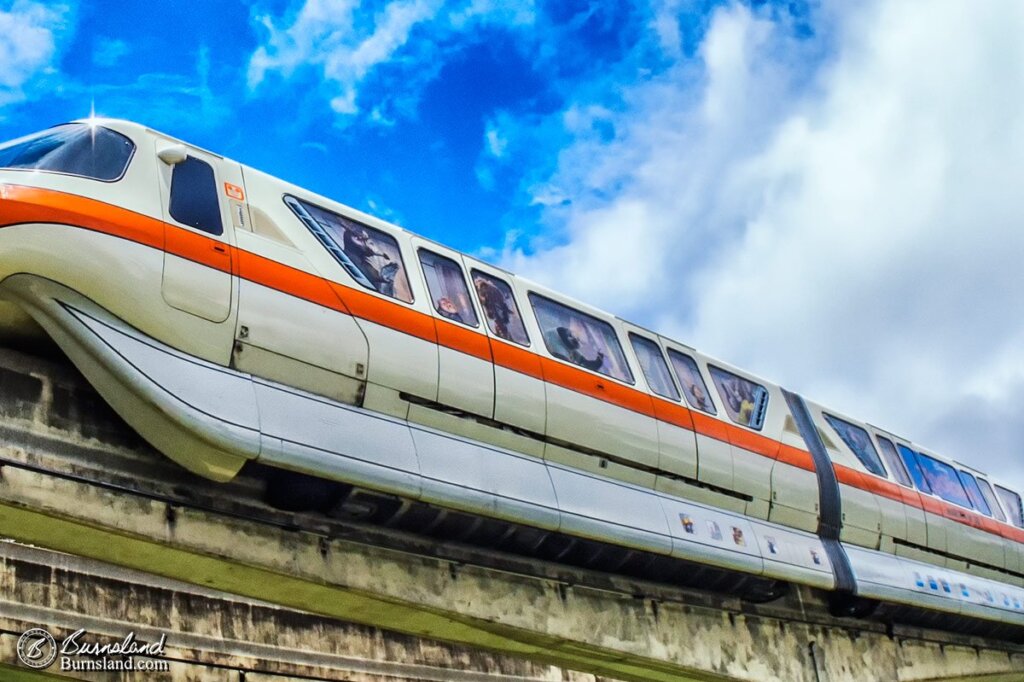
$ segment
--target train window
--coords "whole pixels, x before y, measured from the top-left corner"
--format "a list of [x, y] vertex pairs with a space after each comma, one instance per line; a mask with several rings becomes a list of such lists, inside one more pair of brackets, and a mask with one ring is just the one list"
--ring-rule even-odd
[[730, 419], [739, 424], [758, 430], [762, 428], [768, 400], [767, 388], [720, 368], [709, 365], [709, 371], [723, 401]]
[[912, 483], [908, 472], [905, 465], [897, 453], [894, 445], [886, 438], [878, 436], [878, 441], [882, 455], [888, 465], [888, 469], [903, 486], [912, 487]]
[[917, 488], [922, 491], [928, 493], [932, 492], [930, 485], [924, 476], [918, 461], [918, 456], [916, 452], [899, 443], [897, 447], [902, 458]]
[[1024, 528], [1024, 512], [1022, 512], [1021, 499], [1020, 495], [999, 485], [995, 486], [999, 498], [1003, 505], [1012, 523], [1018, 527]]
[[172, 172], [169, 209], [170, 216], [180, 223], [216, 235], [223, 234], [223, 228], [216, 182], [213, 169], [208, 163], [190, 156], [185, 161], [175, 165]]
[[659, 395], [676, 401], [680, 400], [680, 395], [673, 381], [667, 365], [659, 347], [656, 343], [646, 338], [631, 333], [629, 336], [634, 349], [637, 355], [641, 368], [648, 383], [653, 392]]
[[529, 346], [529, 339], [511, 288], [505, 281], [474, 269], [471, 274], [488, 326], [493, 334], [503, 339], [525, 346]]
[[974, 507], [986, 515], [992, 516], [991, 510], [980, 489], [977, 481], [971, 473], [961, 470], [957, 472], [961, 482], [969, 497]]
[[990, 509], [998, 520], [1005, 522], [1006, 518], [990, 485], [984, 478], [976, 478], [982, 493]]
[[824, 414], [825, 419], [864, 466], [872, 473], [879, 476], [886, 477], [886, 472], [866, 430], [861, 427], [828, 414]]
[[967, 508], [973, 508], [971, 502], [958, 477], [954, 468], [925, 454], [918, 453], [918, 463], [933, 492], [945, 500]]
[[669, 348], [668, 354], [670, 361], [676, 372], [677, 377], [683, 390], [683, 393], [691, 407], [713, 415], [718, 413], [711, 399], [705, 383], [694, 358]]
[[291, 196], [285, 196], [285, 202], [352, 277], [361, 285], [385, 295], [409, 303], [414, 301], [397, 240], [384, 232]]
[[632, 384], [633, 377], [613, 328], [606, 322], [531, 292], [529, 298], [541, 329], [546, 347], [553, 356], [580, 366]]
[[123, 176], [135, 150], [135, 145], [128, 137], [104, 127], [84, 124], [65, 124], [0, 145], [0, 168], [47, 171], [89, 178], [107, 182], [117, 181]]
[[434, 307], [441, 316], [460, 323], [475, 327], [479, 324], [461, 268], [454, 260], [421, 248], [419, 252], [419, 259], [426, 278], [428, 290], [431, 296]]

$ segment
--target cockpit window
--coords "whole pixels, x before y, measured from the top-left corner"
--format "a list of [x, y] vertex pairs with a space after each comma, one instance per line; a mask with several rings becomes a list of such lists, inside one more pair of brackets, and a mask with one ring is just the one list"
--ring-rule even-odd
[[385, 232], [290, 196], [285, 196], [285, 202], [352, 277], [361, 285], [385, 295], [409, 303], [414, 300], [397, 241]]
[[44, 171], [77, 176], [108, 182], [119, 180], [123, 176], [134, 153], [135, 145], [129, 138], [105, 127], [85, 124], [65, 124], [0, 145], [0, 168]]

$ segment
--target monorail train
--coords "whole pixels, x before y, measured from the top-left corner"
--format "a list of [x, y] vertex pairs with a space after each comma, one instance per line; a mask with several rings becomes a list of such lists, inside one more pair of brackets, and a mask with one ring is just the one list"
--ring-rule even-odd
[[405, 508], [476, 519], [488, 529], [561, 542], [556, 558], [573, 553], [618, 558], [611, 568], [641, 559], [665, 567], [662, 577], [699, 566], [765, 586], [803, 584], [827, 591], [847, 614], [864, 615], [871, 604], [1019, 633], [1024, 625], [1024, 521], [1020, 495], [993, 478], [898, 436], [829, 409], [688, 347], [333, 201], [135, 123], [90, 118], [0, 144], [0, 320], [8, 337], [42, 328], [122, 417], [157, 449], [193, 472], [218, 481], [230, 480], [248, 463], [325, 480], [399, 501]]

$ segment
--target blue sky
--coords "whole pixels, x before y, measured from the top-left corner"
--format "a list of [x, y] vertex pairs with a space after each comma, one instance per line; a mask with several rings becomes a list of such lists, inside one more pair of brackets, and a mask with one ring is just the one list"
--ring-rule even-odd
[[757, 2], [679, 0], [508, 2], [497, 0], [296, 0], [190, 3], [41, 2], [0, 0], [0, 137], [6, 138], [90, 113], [135, 119], [482, 257], [772, 379], [823, 403], [1024, 485], [1024, 420], [1016, 407], [1024, 403], [1024, 230], [1020, 183], [1024, 144], [1024, 3], [1014, 0], [967, 3], [957, 0]]
[[[19, 89], [23, 96], [0, 111], [0, 136], [7, 138], [34, 128], [87, 114], [94, 104], [97, 114], [138, 120], [468, 251], [503, 247], [510, 230], [533, 236], [541, 231], [542, 211], [529, 189], [554, 172], [560, 151], [580, 136], [614, 139], [615, 125], [607, 115], [589, 122], [587, 130], [569, 129], [563, 117], [576, 106], [621, 111], [624, 87], [659, 77], [694, 55], [717, 3], [655, 3], [566, 1], [505, 3], [476, 0], [462, 2], [313, 0], [306, 2], [197, 2], [183, 12], [181, 3], [52, 3], [30, 23], [53, 33], [53, 53]], [[665, 47], [654, 23], [666, 12], [675, 23], [673, 45]], [[36, 4], [22, 0], [0, 4], [11, 15], [32, 16]], [[761, 12], [806, 13], [792, 2], [778, 10], [762, 5]]]

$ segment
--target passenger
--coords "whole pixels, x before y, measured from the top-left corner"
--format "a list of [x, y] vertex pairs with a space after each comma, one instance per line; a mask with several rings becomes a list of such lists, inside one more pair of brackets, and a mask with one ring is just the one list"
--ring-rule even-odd
[[712, 412], [712, 407], [708, 398], [700, 384], [693, 381], [691, 376], [688, 387], [690, 395], [692, 399], [692, 405], [698, 409], [708, 412]]
[[460, 323], [465, 323], [457, 306], [448, 297], [442, 297], [437, 303], [438, 312], [444, 317]]
[[483, 310], [492, 324], [492, 329], [496, 335], [507, 340], [512, 340], [508, 325], [511, 319], [512, 312], [502, 293], [496, 285], [479, 276], [474, 276], [474, 282]]
[[[397, 263], [392, 263], [388, 255], [374, 247], [366, 230], [361, 227], [357, 226], [345, 230], [343, 242], [343, 251], [377, 291], [389, 296], [394, 296], [394, 281], [398, 267]], [[372, 258], [380, 258], [387, 262], [379, 270], [370, 263]]]
[[567, 326], [559, 326], [545, 333], [545, 337], [550, 351], [556, 357], [573, 363], [590, 370], [599, 371], [604, 363], [605, 355], [599, 350], [594, 358], [588, 359], [581, 350], [581, 345], [578, 335], [569, 327], [575, 327], [579, 328], [580, 324], [577, 320], [571, 319]]
[[737, 419], [739, 423], [749, 426], [753, 419], [753, 413], [755, 405], [750, 385], [746, 382], [736, 379], [735, 383], [737, 387], [737, 393], [739, 400], [739, 408], [737, 412]]

